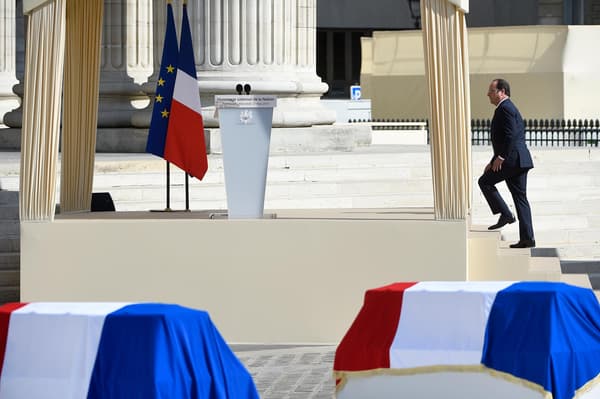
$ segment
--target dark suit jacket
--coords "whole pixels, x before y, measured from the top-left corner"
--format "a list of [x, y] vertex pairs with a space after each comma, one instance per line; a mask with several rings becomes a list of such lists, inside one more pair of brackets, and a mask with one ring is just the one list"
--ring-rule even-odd
[[503, 157], [505, 166], [514, 167], [519, 167], [525, 169], [533, 168], [533, 162], [529, 151], [525, 142], [525, 132], [524, 123], [521, 115], [516, 107], [509, 97], [497, 107], [494, 114], [491, 125], [491, 138], [494, 154], [492, 161], [498, 156]]

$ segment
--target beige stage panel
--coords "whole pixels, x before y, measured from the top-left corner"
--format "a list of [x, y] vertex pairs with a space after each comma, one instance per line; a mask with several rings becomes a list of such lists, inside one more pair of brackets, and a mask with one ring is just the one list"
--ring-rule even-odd
[[159, 214], [147, 212], [133, 213], [101, 213], [60, 216], [52, 223], [25, 222], [21, 226], [21, 301], [154, 301], [175, 303], [207, 310], [225, 337], [230, 342], [275, 343], [338, 343], [362, 304], [364, 290], [398, 281], [467, 280], [467, 230], [465, 221], [434, 221], [431, 209], [341, 210], [276, 211], [277, 219], [243, 220], [208, 219], [209, 212]]

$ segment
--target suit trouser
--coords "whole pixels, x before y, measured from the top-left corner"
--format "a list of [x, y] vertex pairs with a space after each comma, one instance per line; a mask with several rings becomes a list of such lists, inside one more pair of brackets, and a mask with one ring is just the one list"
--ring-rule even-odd
[[534, 240], [531, 210], [526, 194], [527, 180], [528, 169], [509, 167], [504, 165], [500, 171], [495, 172], [490, 169], [480, 177], [478, 182], [482, 192], [493, 214], [501, 214], [505, 216], [512, 216], [510, 210], [495, 186], [498, 182], [505, 181], [510, 192], [513, 198], [519, 222], [519, 228], [520, 240]]

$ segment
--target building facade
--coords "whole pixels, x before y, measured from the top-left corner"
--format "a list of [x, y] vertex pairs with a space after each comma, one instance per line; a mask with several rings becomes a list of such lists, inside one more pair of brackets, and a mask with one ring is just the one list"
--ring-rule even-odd
[[[325, 98], [349, 98], [349, 86], [360, 81], [361, 50], [360, 37], [371, 37], [374, 31], [391, 31], [415, 29], [419, 21], [418, 0], [319, 0], [317, 8], [317, 61], [318, 75], [330, 86]], [[528, 25], [591, 25], [600, 23], [600, 0], [471, 0], [467, 23], [467, 27], [519, 26]]]
[[[372, 37], [374, 31], [413, 30], [418, 23], [418, 0], [262, 0], [198, 0], [189, 2], [192, 24], [198, 43], [196, 56], [204, 105], [211, 105], [206, 93], [218, 92], [223, 83], [247, 77], [265, 91], [272, 91], [277, 86], [286, 100], [282, 102], [284, 113], [277, 116], [280, 124], [286, 126], [304, 126], [332, 123], [332, 116], [316, 102], [321, 95], [327, 98], [349, 98], [349, 86], [361, 82], [361, 37]], [[107, 129], [145, 128], [149, 120], [148, 104], [155, 85], [164, 25], [164, 2], [148, 0], [105, 0], [105, 16], [102, 51], [99, 127]], [[600, 0], [479, 0], [471, 2], [467, 23], [471, 27], [550, 24], [600, 24]], [[23, 90], [26, 21], [22, 13], [22, 0], [5, 0], [0, 7], [0, 45], [3, 49], [0, 53], [0, 117], [5, 126], [20, 128], [21, 116], [18, 106]], [[228, 63], [212, 63], [225, 53], [233, 57]], [[223, 41], [230, 34], [238, 35], [243, 42]], [[3, 141], [4, 131], [0, 129], [0, 147], [6, 147]], [[209, 8], [218, 14], [206, 15], [201, 11]], [[272, 40], [268, 43], [257, 42], [259, 38]]]

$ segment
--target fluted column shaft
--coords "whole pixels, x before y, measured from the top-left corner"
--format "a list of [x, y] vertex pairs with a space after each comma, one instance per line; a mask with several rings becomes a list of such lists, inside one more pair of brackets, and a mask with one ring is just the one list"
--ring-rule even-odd
[[0, 18], [2, 29], [0, 29], [0, 124], [2, 124], [6, 113], [19, 106], [19, 101], [18, 96], [14, 94], [13, 88], [18, 82], [16, 75], [16, 0], [5, 0], [0, 5]]
[[200, 0], [195, 7], [190, 5], [191, 18], [195, 26], [194, 34], [198, 39], [195, 44], [198, 56], [197, 63], [199, 71], [238, 72], [242, 70], [257, 72], [256, 68], [267, 68], [273, 72], [315, 72], [316, 66], [315, 58], [316, 34], [316, 4], [314, 0]]
[[102, 37], [100, 100], [98, 120], [99, 127], [127, 127], [131, 125], [131, 116], [137, 110], [145, 107], [149, 101], [141, 86], [153, 72], [153, 31], [152, 0], [104, 0], [104, 13]]
[[[316, 0], [199, 0], [191, 11], [196, 41], [197, 64], [200, 90], [204, 105], [211, 105], [214, 94], [231, 93], [238, 82], [250, 83], [254, 93], [277, 94], [281, 98], [279, 110], [286, 108], [286, 101], [294, 103], [319, 97], [327, 90], [327, 86], [316, 74]], [[298, 114], [289, 118], [292, 109], [297, 109], [298, 104], [290, 104], [285, 120], [277, 120], [283, 116], [276, 109], [275, 124], [281, 123], [285, 125], [327, 123], [327, 116], [319, 113], [302, 116]], [[313, 101], [311, 106], [318, 106]], [[311, 108], [307, 102], [304, 106]]]
[[[238, 83], [250, 83], [253, 93], [275, 94], [280, 98], [274, 116], [274, 126], [304, 126], [333, 123], [336, 114], [321, 105], [319, 98], [327, 89], [327, 85], [316, 75], [316, 0], [200, 0], [187, 3], [195, 49], [195, 58], [198, 74], [200, 95], [204, 111], [205, 126], [216, 126], [217, 122], [213, 115], [214, 94], [233, 94]], [[154, 55], [154, 69], [159, 70], [165, 23], [165, 5], [161, 1], [154, 5], [155, 26]], [[173, 0], [176, 24], [181, 21], [182, 0]], [[151, 81], [146, 88], [148, 93], [153, 93], [156, 84]]]

